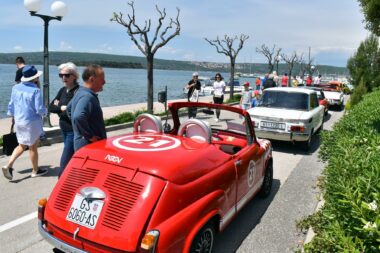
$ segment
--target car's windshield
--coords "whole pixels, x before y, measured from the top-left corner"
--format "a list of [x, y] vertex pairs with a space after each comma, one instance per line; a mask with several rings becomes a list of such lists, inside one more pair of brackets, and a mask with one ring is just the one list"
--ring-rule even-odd
[[295, 92], [277, 91], [273, 91], [265, 90], [261, 100], [259, 103], [259, 107], [282, 108], [297, 110], [308, 110], [308, 94], [304, 93]]
[[230, 132], [241, 135], [246, 135], [247, 131], [245, 122], [245, 118], [241, 114], [227, 110], [220, 109], [218, 115], [216, 109], [212, 109], [205, 107], [185, 107], [180, 109], [179, 110], [179, 116], [180, 124], [184, 123], [187, 119], [192, 118], [198, 119], [204, 121], [209, 125], [213, 132], [220, 130]]

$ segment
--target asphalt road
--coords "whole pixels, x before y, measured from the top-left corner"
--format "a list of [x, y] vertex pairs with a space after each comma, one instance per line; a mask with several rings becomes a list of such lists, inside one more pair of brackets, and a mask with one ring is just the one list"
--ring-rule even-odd
[[[218, 235], [215, 246], [215, 252], [293, 252], [300, 247], [306, 235], [296, 230], [296, 221], [309, 214], [313, 213], [318, 202], [317, 195], [316, 181], [323, 168], [323, 164], [318, 159], [317, 154], [319, 147], [319, 137], [315, 136], [311, 151], [307, 153], [288, 143], [273, 143], [274, 149], [274, 181], [271, 195], [265, 199], [255, 198], [244, 208], [222, 233]], [[30, 178], [31, 169], [28, 154], [24, 154], [16, 161], [14, 180], [9, 182], [1, 176], [0, 181], [0, 253], [29, 252], [52, 252], [52, 248], [37, 232], [37, 200], [42, 197], [48, 197], [57, 180], [56, 175], [63, 144], [59, 143], [39, 148], [40, 165], [49, 168], [49, 174], [43, 177], [35, 178]], [[333, 125], [342, 116], [343, 112], [331, 111], [326, 119], [324, 127], [328, 131]], [[0, 165], [5, 165], [8, 157], [0, 156]], [[126, 130], [111, 132], [109, 136], [122, 134]]]

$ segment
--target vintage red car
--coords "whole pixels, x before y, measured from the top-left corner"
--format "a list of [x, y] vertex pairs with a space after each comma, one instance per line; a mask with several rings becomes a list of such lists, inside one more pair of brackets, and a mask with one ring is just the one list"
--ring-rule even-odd
[[[110, 138], [86, 146], [76, 152], [53, 190], [48, 200], [40, 199], [38, 213], [40, 234], [60, 251], [68, 252], [211, 252], [216, 234], [224, 229], [244, 206], [257, 194], [264, 197], [270, 194], [273, 177], [272, 147], [269, 141], [256, 138], [250, 116], [246, 111], [235, 107], [206, 103], [177, 102], [170, 104], [166, 122], [163, 125], [159, 117], [148, 114], [142, 114], [135, 120], [132, 133]], [[215, 120], [215, 110], [220, 112], [219, 120]]]

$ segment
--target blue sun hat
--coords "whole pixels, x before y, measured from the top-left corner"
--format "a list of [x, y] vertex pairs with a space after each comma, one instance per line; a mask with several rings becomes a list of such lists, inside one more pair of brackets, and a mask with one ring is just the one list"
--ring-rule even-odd
[[34, 66], [26, 65], [23, 68], [23, 72], [22, 70], [23, 75], [21, 79], [22, 82], [27, 82], [35, 79], [42, 75], [43, 73], [42, 71], [38, 71]]

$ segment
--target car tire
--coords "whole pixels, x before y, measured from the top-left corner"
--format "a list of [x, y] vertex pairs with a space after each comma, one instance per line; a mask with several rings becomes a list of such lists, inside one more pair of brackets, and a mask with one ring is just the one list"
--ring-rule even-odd
[[207, 253], [211, 253], [214, 245], [215, 237], [216, 234], [215, 229], [213, 222], [207, 222], [202, 228], [193, 239], [190, 249], [190, 253], [200, 253], [198, 252]]
[[260, 192], [259, 191], [259, 196], [262, 198], [268, 197], [270, 194], [272, 188], [273, 178], [273, 163], [271, 160], [268, 164], [267, 169], [266, 167], [264, 178]]
[[302, 150], [307, 151], [309, 151], [311, 147], [312, 142], [312, 138], [314, 130], [312, 128], [312, 130], [309, 136], [308, 140], [300, 143], [301, 145]]

